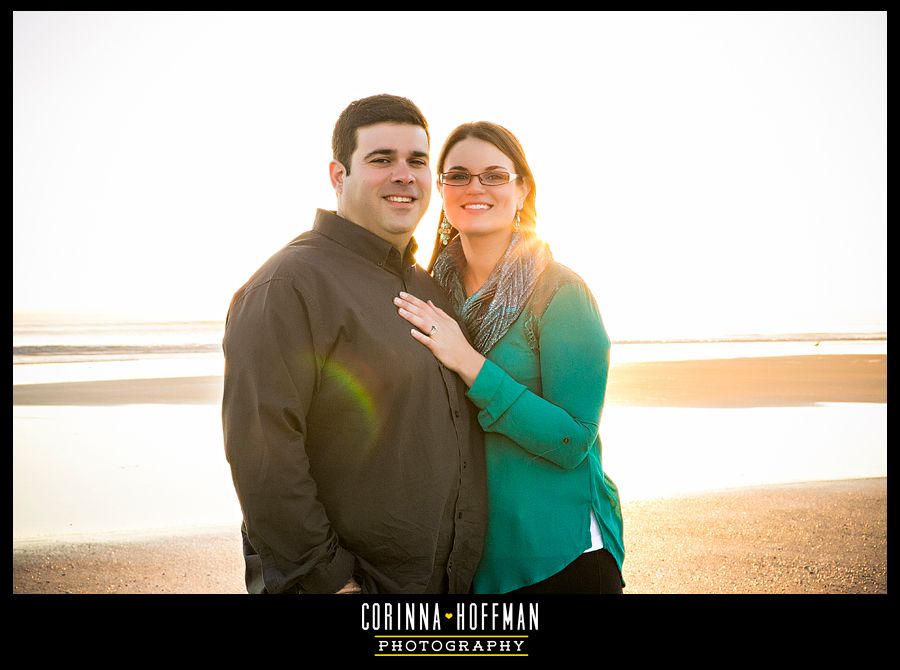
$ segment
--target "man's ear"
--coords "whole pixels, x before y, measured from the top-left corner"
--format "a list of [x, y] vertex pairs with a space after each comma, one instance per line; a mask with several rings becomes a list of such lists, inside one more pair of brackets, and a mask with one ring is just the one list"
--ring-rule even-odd
[[343, 189], [343, 183], [346, 173], [346, 169], [341, 162], [334, 160], [329, 163], [329, 172], [332, 185], [336, 193], [340, 195]]

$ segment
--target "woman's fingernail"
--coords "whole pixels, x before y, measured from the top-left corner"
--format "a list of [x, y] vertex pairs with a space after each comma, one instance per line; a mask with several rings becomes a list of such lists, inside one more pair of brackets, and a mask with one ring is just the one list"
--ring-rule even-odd
[[400, 297], [405, 299], [406, 298], [408, 297], [408, 294], [404, 292], [400, 292]]

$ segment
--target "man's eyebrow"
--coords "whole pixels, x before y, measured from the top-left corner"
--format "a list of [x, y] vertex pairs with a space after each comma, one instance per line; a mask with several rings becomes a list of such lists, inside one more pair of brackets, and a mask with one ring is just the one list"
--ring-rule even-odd
[[364, 160], [376, 155], [385, 155], [392, 156], [396, 155], [396, 151], [392, 149], [385, 148], [381, 148], [372, 151], [367, 154], [364, 158]]
[[[397, 155], [396, 149], [380, 148], [367, 153], [363, 160], [366, 160], [374, 156], [386, 156], [393, 157]], [[420, 151], [415, 151], [409, 152], [409, 156], [413, 158], [428, 158], [428, 152]]]

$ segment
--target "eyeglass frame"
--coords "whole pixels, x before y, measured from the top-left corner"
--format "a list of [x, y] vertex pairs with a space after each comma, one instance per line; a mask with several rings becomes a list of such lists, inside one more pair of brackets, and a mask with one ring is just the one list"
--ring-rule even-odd
[[[488, 170], [482, 173], [474, 174], [466, 172], [452, 172], [439, 173], [439, 179], [442, 185], [459, 186], [466, 186], [471, 183], [471, 179], [477, 177], [481, 185], [495, 187], [509, 184], [517, 179], [525, 177], [524, 175], [508, 172], [504, 170]], [[498, 173], [509, 174], [510, 180], [501, 184], [486, 184], [481, 177], [486, 174], [491, 174]], [[464, 175], [468, 175], [469, 179], [464, 184], [449, 184], [444, 181], [444, 176], [449, 174]]]

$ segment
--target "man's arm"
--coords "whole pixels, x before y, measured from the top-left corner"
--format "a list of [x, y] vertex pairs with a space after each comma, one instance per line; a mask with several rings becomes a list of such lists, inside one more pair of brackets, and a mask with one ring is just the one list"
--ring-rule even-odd
[[298, 583], [303, 592], [336, 593], [351, 583], [356, 558], [341, 546], [319, 499], [307, 456], [306, 419], [316, 385], [318, 366], [310, 319], [310, 308], [291, 280], [275, 278], [244, 290], [236, 297], [229, 311], [223, 343], [225, 358], [225, 384], [223, 402], [223, 426], [226, 456], [243, 513], [247, 536], [261, 559], [263, 581], [268, 592], [279, 593]]

